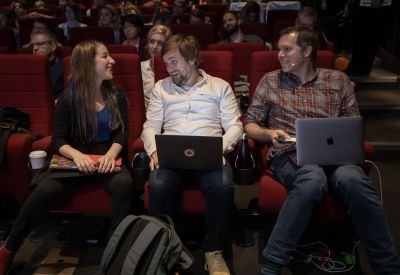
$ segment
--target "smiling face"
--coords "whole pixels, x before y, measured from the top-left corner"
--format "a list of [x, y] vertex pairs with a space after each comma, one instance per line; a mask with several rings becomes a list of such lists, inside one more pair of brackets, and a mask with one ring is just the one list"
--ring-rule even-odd
[[238, 21], [234, 14], [233, 14], [229, 12], [223, 16], [223, 26], [225, 30], [228, 34], [232, 34], [236, 32], [239, 28]]
[[281, 36], [279, 40], [278, 46], [279, 50], [278, 56], [282, 69], [282, 71], [286, 72], [290, 72], [296, 74], [308, 62], [310, 62], [309, 54], [309, 50], [303, 50], [297, 43], [297, 33], [290, 33]]
[[182, 56], [177, 48], [175, 48], [166, 53], [163, 57], [163, 60], [166, 66], [166, 68], [174, 84], [180, 86], [187, 85], [193, 81], [190, 81], [197, 77], [196, 72], [195, 62], [191, 61], [187, 62]]
[[104, 80], [111, 80], [113, 77], [113, 72], [112, 67], [115, 63], [114, 59], [112, 59], [108, 52], [107, 48], [104, 45], [100, 44], [97, 47], [95, 59], [95, 69], [97, 81], [100, 83]]

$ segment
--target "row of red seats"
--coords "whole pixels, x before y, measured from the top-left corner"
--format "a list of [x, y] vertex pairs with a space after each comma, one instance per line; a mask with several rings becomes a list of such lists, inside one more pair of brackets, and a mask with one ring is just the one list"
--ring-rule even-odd
[[[0, 61], [2, 65], [0, 71], [0, 101], [2, 106], [9, 106], [16, 107], [30, 114], [32, 122], [31, 131], [35, 134], [41, 134], [47, 136], [51, 134], [51, 123], [54, 105], [50, 88], [49, 72], [46, 59], [40, 56], [20, 55], [0, 55]], [[139, 138], [145, 118], [144, 109], [139, 57], [133, 54], [116, 54], [112, 56], [117, 62], [114, 71], [114, 82], [119, 85], [126, 91], [129, 101], [129, 155], [132, 159], [133, 154], [143, 149], [143, 145]], [[11, 194], [21, 205], [29, 194], [27, 163], [30, 150], [45, 149], [49, 151], [49, 136], [32, 143], [32, 139], [29, 135], [19, 134], [13, 134], [7, 145], [7, 168], [0, 171], [3, 184], [0, 185], [0, 192]], [[88, 184], [60, 205], [59, 210], [83, 213], [107, 213], [111, 210], [109, 196], [94, 184]], [[287, 196], [287, 190], [274, 179], [264, 162], [261, 166], [263, 171], [259, 183], [259, 207], [268, 212], [277, 213]], [[200, 67], [204, 69], [210, 74], [224, 79], [232, 84], [233, 79], [233, 53], [226, 51], [204, 51], [200, 53], [201, 59]], [[276, 52], [254, 52], [251, 56], [249, 80], [250, 78], [251, 94], [253, 94], [256, 85], [264, 73], [280, 68]], [[198, 190], [187, 188], [182, 194], [181, 207], [184, 212], [191, 213], [202, 213], [205, 207], [203, 194]], [[340, 204], [328, 196], [323, 205], [319, 208], [325, 218], [331, 219], [342, 218], [346, 213], [343, 206], [338, 208]], [[317, 67], [333, 68], [333, 53], [322, 51], [318, 53]], [[161, 57], [157, 56], [155, 60], [155, 70], [156, 80], [161, 79], [168, 75]], [[268, 147], [255, 149], [255, 153], [262, 155], [259, 159], [265, 159]], [[145, 205], [148, 205], [148, 194], [146, 188], [145, 197]], [[66, 71], [68, 70], [69, 56], [65, 60]]]

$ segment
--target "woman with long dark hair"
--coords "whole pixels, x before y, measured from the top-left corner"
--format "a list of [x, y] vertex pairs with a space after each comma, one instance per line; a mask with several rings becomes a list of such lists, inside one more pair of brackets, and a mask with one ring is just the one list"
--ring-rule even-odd
[[[49, 210], [54, 205], [62, 198], [74, 192], [81, 186], [89, 181], [99, 185], [109, 193], [112, 199], [111, 230], [113, 230], [124, 217], [130, 213], [133, 199], [133, 183], [129, 172], [123, 164], [121, 172], [115, 172], [115, 159], [125, 151], [128, 136], [127, 105], [125, 93], [110, 82], [113, 77], [112, 67], [116, 63], [109, 55], [105, 46], [101, 43], [90, 39], [79, 44], [73, 50], [71, 61], [71, 71], [68, 88], [59, 99], [56, 105], [52, 144], [54, 152], [72, 160], [77, 165], [79, 172], [65, 172], [61, 178], [60, 173], [45, 168], [34, 177], [32, 183], [36, 186], [32, 193], [23, 206], [12, 228], [7, 240], [0, 249], [0, 275], [5, 274], [15, 254], [30, 231]], [[88, 154], [97, 154], [101, 156], [98, 162], [93, 161]], [[71, 173], [69, 177], [65, 177], [66, 173]]]

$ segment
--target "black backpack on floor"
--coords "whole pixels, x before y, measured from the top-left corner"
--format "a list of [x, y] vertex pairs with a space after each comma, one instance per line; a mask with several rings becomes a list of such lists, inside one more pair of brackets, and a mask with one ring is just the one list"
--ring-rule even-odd
[[187, 269], [193, 264], [193, 257], [190, 253], [184, 246], [176, 233], [171, 219], [166, 216], [161, 217], [166, 220], [164, 221], [158, 218], [143, 215], [139, 216], [129, 215], [120, 223], [112, 235], [104, 251], [101, 262], [101, 266], [103, 274], [108, 275], [113, 275], [117, 274], [126, 275], [160, 275], [173, 274], [178, 271]]

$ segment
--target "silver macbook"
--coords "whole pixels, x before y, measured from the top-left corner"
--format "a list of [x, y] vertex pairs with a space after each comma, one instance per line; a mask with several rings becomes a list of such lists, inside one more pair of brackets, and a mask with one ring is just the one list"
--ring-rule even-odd
[[223, 148], [222, 137], [196, 136], [168, 135], [156, 135], [155, 138], [159, 163], [159, 167], [164, 168], [184, 169], [205, 170], [215, 170], [222, 169], [222, 152]]
[[364, 162], [363, 127], [363, 121], [362, 117], [338, 117], [336, 118], [320, 118], [296, 119], [295, 123], [296, 133], [296, 139], [297, 161], [298, 165], [312, 164], [323, 165], [360, 164]]

